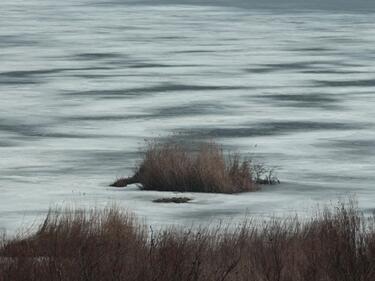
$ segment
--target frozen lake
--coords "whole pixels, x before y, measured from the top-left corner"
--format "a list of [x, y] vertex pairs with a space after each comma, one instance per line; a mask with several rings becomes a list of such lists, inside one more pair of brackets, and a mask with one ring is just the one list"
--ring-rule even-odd
[[[28, 1], [2, 0], [0, 6], [0, 229], [5, 228], [11, 233], [22, 225], [28, 225], [52, 206], [104, 206], [114, 203], [135, 213], [152, 225], [182, 224], [203, 224], [217, 220], [237, 220], [249, 215], [279, 215], [307, 211], [311, 206], [355, 194], [363, 211], [370, 212], [375, 208], [375, 26], [374, 3], [360, 0], [355, 7], [348, 1], [316, 1], [316, 6], [295, 0], [286, 5], [249, 1], [208, 1], [201, 5], [199, 1], [162, 1], [157, 5], [144, 2], [78, 0], [74, 1], [32, 0]], [[193, 140], [214, 139], [230, 149], [277, 167], [281, 185], [266, 187], [261, 192], [236, 195], [191, 194], [195, 201], [188, 204], [175, 205], [155, 204], [151, 200], [171, 193], [145, 192], [133, 187], [125, 191], [106, 187], [117, 176], [130, 175], [139, 158], [144, 139], [166, 137], [172, 134]]]

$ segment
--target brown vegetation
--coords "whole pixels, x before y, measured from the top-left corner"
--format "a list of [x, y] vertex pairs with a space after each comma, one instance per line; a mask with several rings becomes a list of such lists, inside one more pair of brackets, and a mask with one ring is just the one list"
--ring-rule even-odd
[[331, 281], [335, 280], [354, 281], [375, 281], [375, 239], [374, 218], [366, 219], [353, 207], [341, 206], [333, 211], [326, 210], [307, 222], [302, 222], [298, 219], [274, 220], [258, 224], [254, 221], [250, 221], [235, 229], [220, 227], [216, 229], [192, 229], [187, 231], [167, 230], [155, 233], [136, 223], [133, 218], [115, 209], [88, 213], [84, 212], [50, 213], [36, 233], [25, 238], [18, 237], [4, 242], [0, 248], [0, 281], [55, 281], [107, 281], [114, 280], [165, 281], [210, 280], [245, 281]]
[[134, 176], [127, 178], [121, 178], [114, 182], [111, 186], [120, 187], [124, 187], [132, 183], [139, 183], [142, 189], [149, 190], [189, 192], [201, 192], [232, 193], [254, 191], [259, 189], [259, 184], [268, 184], [277, 183], [278, 181], [272, 174], [261, 165], [252, 165], [251, 162], [241, 160], [238, 154], [224, 154], [223, 149], [218, 144], [212, 143], [203, 144], [199, 147], [198, 151], [192, 152], [184, 145], [172, 142], [162, 143], [153, 142], [148, 145], [145, 155]]
[[155, 203], [186, 203], [192, 200], [191, 198], [185, 197], [168, 197], [164, 198], [159, 198], [152, 201]]

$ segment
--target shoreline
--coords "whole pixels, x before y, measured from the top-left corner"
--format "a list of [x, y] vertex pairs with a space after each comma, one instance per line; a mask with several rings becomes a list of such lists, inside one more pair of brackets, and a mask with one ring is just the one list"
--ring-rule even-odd
[[58, 276], [63, 280], [87, 280], [81, 276], [86, 276], [90, 281], [101, 280], [112, 280], [113, 274], [121, 280], [155, 280], [156, 275], [158, 280], [264, 280], [299, 280], [303, 276], [303, 280], [341, 280], [345, 276], [351, 276], [357, 280], [371, 281], [375, 276], [375, 217], [365, 218], [352, 201], [350, 200], [333, 208], [320, 210], [307, 221], [302, 221], [296, 217], [291, 217], [280, 220], [261, 221], [251, 218], [231, 230], [225, 225], [218, 225], [213, 228], [184, 229], [172, 228], [155, 231], [147, 225], [142, 224], [132, 215], [115, 208], [108, 208], [104, 210], [66, 210], [62, 212], [51, 211], [36, 231], [25, 236], [3, 241], [0, 246], [0, 281], [5, 280], [1, 276], [7, 276], [14, 281], [22, 280], [26, 276], [31, 280], [53, 280]]

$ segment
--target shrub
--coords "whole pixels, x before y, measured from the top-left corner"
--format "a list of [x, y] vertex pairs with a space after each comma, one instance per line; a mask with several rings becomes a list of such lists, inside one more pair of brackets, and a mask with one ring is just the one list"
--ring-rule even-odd
[[[147, 190], [190, 192], [201, 192], [232, 193], [254, 191], [260, 188], [258, 183], [263, 183], [260, 178], [260, 170], [255, 170], [249, 161], [241, 160], [238, 154], [225, 154], [221, 146], [213, 142], [202, 144], [197, 151], [190, 151], [184, 144], [170, 142], [162, 143], [153, 142], [148, 145], [142, 161], [133, 177], [127, 178], [121, 178], [111, 185], [119, 187], [132, 183], [139, 183], [142, 189]], [[268, 183], [272, 183], [271, 177]]]

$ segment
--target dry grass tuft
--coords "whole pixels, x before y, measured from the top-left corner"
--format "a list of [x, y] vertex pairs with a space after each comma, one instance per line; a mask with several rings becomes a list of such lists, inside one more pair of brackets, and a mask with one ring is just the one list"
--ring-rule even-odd
[[266, 171], [263, 167], [251, 165], [251, 162], [242, 160], [238, 154], [225, 154], [221, 146], [213, 142], [204, 144], [199, 147], [197, 151], [191, 152], [184, 144], [170, 142], [164, 143], [151, 142], [148, 146], [143, 159], [134, 176], [130, 178], [123, 178], [116, 181], [112, 186], [123, 187], [131, 183], [139, 183], [142, 189], [147, 190], [191, 192], [236, 193], [254, 191], [259, 189], [259, 183], [275, 183], [274, 177], [270, 177], [265, 181], [260, 178]]
[[192, 280], [203, 281], [257, 281], [261, 280], [278, 281], [330, 281], [334, 280], [367, 281], [375, 280], [375, 240], [374, 217], [367, 219], [352, 206], [341, 206], [334, 210], [325, 210], [309, 221], [302, 222], [297, 219], [273, 220], [260, 224], [255, 221], [250, 221], [233, 230], [219, 228], [181, 231], [169, 230], [148, 233], [130, 217], [115, 209], [110, 209], [103, 212], [82, 212], [50, 213], [36, 233], [24, 238], [20, 237], [5, 241], [0, 247], [0, 281], [51, 281], [55, 280], [64, 281], [82, 280], [87, 281], [133, 280], [146, 281], [188, 281]]

